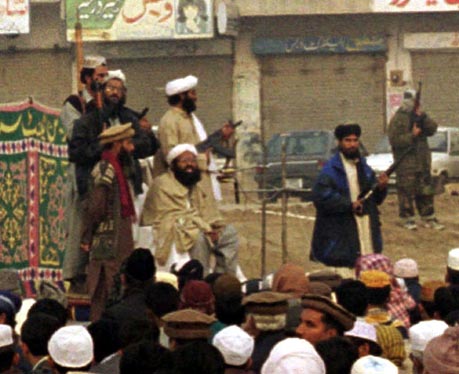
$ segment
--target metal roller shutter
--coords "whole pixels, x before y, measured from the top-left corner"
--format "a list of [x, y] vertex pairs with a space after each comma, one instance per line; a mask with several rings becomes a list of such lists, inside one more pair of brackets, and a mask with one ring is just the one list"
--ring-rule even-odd
[[413, 71], [413, 78], [414, 82], [423, 81], [421, 103], [423, 109], [442, 126], [459, 126], [459, 97], [457, 94], [457, 87], [459, 87], [459, 55], [455, 53], [424, 52], [426, 53], [413, 53], [412, 57]]
[[25, 52], [21, 52], [0, 54], [0, 103], [21, 101], [30, 96], [43, 104], [58, 108], [62, 107], [64, 99], [71, 93], [72, 85], [71, 67], [72, 61], [71, 54], [67, 51], [46, 51], [34, 52], [29, 51]]
[[273, 133], [291, 130], [308, 129], [334, 129], [336, 125], [345, 121], [355, 121], [363, 127], [363, 141], [371, 151], [384, 131], [385, 123], [385, 57], [381, 55], [374, 56], [370, 55], [359, 54], [357, 55], [298, 56], [279, 56], [262, 58], [262, 101], [263, 119], [268, 139]]
[[158, 124], [160, 119], [168, 108], [164, 88], [165, 84], [170, 80], [191, 74], [200, 78], [197, 89], [198, 95], [198, 108], [196, 113], [209, 133], [222, 125], [225, 120], [231, 118], [232, 112], [231, 104], [232, 100], [232, 60], [230, 56], [218, 57], [200, 57], [165, 58], [132, 60], [128, 59], [108, 61], [110, 70], [120, 68], [124, 71], [127, 80], [128, 94], [127, 106], [139, 111], [145, 107], [150, 107], [148, 117], [154, 124]]

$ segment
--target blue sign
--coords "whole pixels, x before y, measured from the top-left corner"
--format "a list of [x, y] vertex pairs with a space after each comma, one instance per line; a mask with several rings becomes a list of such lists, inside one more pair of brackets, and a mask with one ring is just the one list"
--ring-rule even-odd
[[369, 36], [351, 37], [347, 36], [327, 37], [317, 37], [313, 36], [300, 38], [257, 38], [252, 41], [252, 50], [254, 54], [259, 55], [292, 54], [326, 54], [368, 52], [368, 53], [381, 52], [387, 52], [387, 46], [385, 36]]

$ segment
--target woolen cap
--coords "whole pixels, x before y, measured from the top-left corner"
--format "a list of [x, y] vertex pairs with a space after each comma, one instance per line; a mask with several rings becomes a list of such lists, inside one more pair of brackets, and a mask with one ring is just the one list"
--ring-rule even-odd
[[332, 271], [328, 270], [323, 270], [319, 271], [313, 272], [307, 275], [310, 282], [321, 282], [327, 284], [331, 289], [338, 287], [342, 282], [342, 276]]
[[394, 265], [393, 269], [393, 273], [395, 277], [404, 278], [411, 278], [418, 277], [419, 275], [418, 267], [417, 262], [413, 259], [409, 258], [405, 258], [397, 261]]
[[252, 355], [254, 348], [254, 338], [248, 334], [238, 326], [233, 325], [220, 330], [214, 337], [212, 343], [220, 352], [223, 356], [226, 364], [234, 366], [241, 366], [245, 364]]
[[356, 317], [351, 313], [338, 304], [334, 302], [330, 299], [324, 296], [316, 295], [309, 294], [302, 297], [302, 302], [301, 302], [303, 309], [312, 309], [327, 314], [337, 322], [343, 326], [344, 331], [352, 330]]
[[281, 341], [274, 346], [271, 351], [261, 370], [261, 374], [307, 373], [310, 374], [326, 374], [325, 364], [311, 343], [303, 339], [297, 338], [288, 338]]
[[198, 78], [192, 75], [189, 75], [183, 78], [179, 78], [168, 82], [165, 87], [165, 91], [167, 96], [172, 96], [177, 94], [186, 92], [196, 87], [198, 83]]
[[268, 291], [264, 291], [260, 292], [257, 292], [243, 298], [242, 305], [246, 306], [246, 312], [263, 315], [271, 315], [286, 314], [288, 309], [288, 300], [292, 298], [292, 295], [283, 293]]
[[422, 321], [410, 327], [409, 332], [409, 338], [411, 345], [411, 350], [423, 352], [425, 348], [429, 341], [438, 336], [443, 334], [448, 327], [448, 326], [444, 321], [438, 320], [430, 320], [426, 321]]
[[12, 346], [14, 342], [13, 339], [13, 332], [12, 328], [8, 325], [2, 324], [0, 324], [0, 348], [11, 346]]
[[390, 361], [384, 358], [368, 355], [358, 359], [353, 365], [351, 370], [351, 374], [398, 374], [398, 370], [397, 366]]
[[235, 275], [226, 273], [220, 276], [215, 282], [212, 289], [214, 294], [216, 298], [231, 297], [242, 297], [242, 286], [240, 281]]
[[448, 254], [447, 265], [450, 269], [455, 270], [459, 270], [459, 248], [455, 248], [455, 249], [450, 250]]
[[135, 131], [132, 127], [132, 123], [130, 122], [125, 124], [117, 125], [112, 126], [103, 131], [98, 137], [101, 145], [107, 144], [126, 139], [134, 137]]
[[424, 351], [423, 360], [425, 370], [433, 374], [454, 374], [459, 373], [459, 326], [450, 327], [441, 335], [432, 339], [427, 345]]
[[89, 365], [93, 359], [93, 341], [87, 329], [79, 325], [72, 325], [63, 327], [56, 331], [51, 337], [48, 343], [48, 351], [53, 361], [59, 365], [66, 368], [80, 368]]
[[162, 319], [165, 323], [164, 332], [169, 338], [180, 339], [206, 339], [211, 336], [210, 325], [214, 323], [217, 320], [211, 316], [193, 309], [184, 309], [178, 311], [172, 312], [165, 315]]

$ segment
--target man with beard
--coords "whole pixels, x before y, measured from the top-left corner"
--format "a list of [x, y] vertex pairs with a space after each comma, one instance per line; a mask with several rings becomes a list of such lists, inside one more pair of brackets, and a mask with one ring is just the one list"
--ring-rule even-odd
[[437, 221], [434, 210], [434, 192], [431, 175], [431, 154], [427, 138], [435, 134], [438, 124], [418, 108], [414, 108], [416, 90], [405, 90], [403, 103], [392, 118], [389, 124], [388, 133], [395, 161], [400, 159], [401, 155], [411, 149], [401, 162], [397, 170], [397, 191], [399, 206], [399, 215], [405, 228], [411, 230], [416, 230], [414, 204], [415, 204], [424, 226], [437, 230], [441, 230], [445, 227]]
[[[140, 126], [138, 116], [131, 110], [125, 107], [126, 97], [125, 77], [121, 70], [109, 71], [101, 88], [102, 92], [103, 104], [102, 108], [94, 108], [75, 121], [69, 145], [69, 161], [75, 163], [75, 170], [78, 193], [78, 200], [83, 201], [87, 198], [89, 177], [94, 166], [100, 160], [103, 149], [99, 142], [98, 137], [104, 129], [118, 124], [131, 122], [135, 133], [133, 139], [135, 149], [131, 155], [125, 155], [122, 161], [123, 167], [129, 170], [128, 179], [135, 180], [135, 169], [133, 157], [136, 159], [143, 158], [153, 155], [158, 147], [157, 141], [153, 133]], [[77, 275], [84, 278], [84, 270], [87, 263], [87, 255], [86, 260], [73, 263], [79, 270]], [[73, 255], [71, 249], [64, 257]], [[83, 283], [82, 279], [78, 279], [79, 283]]]
[[[338, 125], [335, 130], [335, 136], [338, 141], [338, 151], [324, 166], [313, 188], [313, 200], [317, 211], [312, 243], [312, 257], [328, 266], [353, 268], [356, 260], [359, 256], [375, 252], [380, 253], [383, 247], [380, 229], [379, 213], [377, 207], [386, 198], [388, 178], [384, 172], [379, 176], [377, 181], [374, 173], [359, 152], [359, 140], [361, 133], [361, 127], [357, 124]], [[376, 183], [377, 187], [372, 195], [364, 200], [361, 195], [372, 188]]]
[[128, 179], [123, 169], [122, 160], [134, 151], [133, 137], [135, 133], [131, 123], [117, 124], [106, 129], [98, 137], [102, 150], [101, 159], [93, 168], [88, 186], [88, 197], [84, 203], [83, 223], [80, 247], [82, 251], [89, 252], [90, 256], [88, 271], [88, 288], [91, 299], [90, 320], [95, 321], [99, 319], [104, 309], [108, 294], [113, 284], [113, 276], [118, 272], [122, 262], [128, 257], [134, 247], [132, 232], [132, 223], [135, 218], [135, 212]]
[[206, 272], [209, 268], [209, 258], [211, 254], [215, 254], [216, 260], [215, 272], [226, 273], [235, 273], [237, 265], [237, 257], [238, 239], [236, 231], [232, 225], [225, 224], [220, 213], [215, 207], [213, 196], [204, 190], [201, 179], [202, 174], [198, 167], [198, 152], [192, 144], [178, 144], [168, 152], [166, 160], [170, 167], [167, 171], [154, 179], [149, 191], [151, 195], [151, 212], [153, 220], [153, 229], [156, 248], [155, 257], [159, 265], [169, 268], [171, 264], [171, 253], [188, 254], [202, 263]]
[[[80, 241], [81, 225], [82, 213], [81, 200], [78, 195], [75, 172], [75, 165], [72, 161], [68, 166], [66, 192], [66, 221], [67, 237], [65, 249], [65, 254], [63, 266], [63, 273], [64, 279], [71, 282], [71, 291], [79, 293], [83, 290], [86, 276], [85, 268], [88, 262], [87, 255], [82, 252], [79, 247]], [[67, 135], [67, 140], [71, 137], [75, 120], [80, 118], [83, 114], [92, 110], [95, 108], [94, 99], [96, 95], [97, 88], [102, 84], [108, 74], [108, 70], [106, 60], [103, 56], [91, 56], [85, 56], [82, 69], [80, 72], [80, 81], [84, 86], [82, 91], [78, 94], [73, 94], [66, 98], [60, 116], [61, 121], [65, 128]]]

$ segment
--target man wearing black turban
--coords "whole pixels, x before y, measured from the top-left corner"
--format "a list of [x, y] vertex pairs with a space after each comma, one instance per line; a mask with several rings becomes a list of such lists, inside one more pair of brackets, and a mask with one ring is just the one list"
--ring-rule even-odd
[[[357, 258], [362, 255], [382, 252], [382, 239], [380, 229], [379, 212], [377, 206], [386, 198], [388, 178], [384, 172], [377, 179], [374, 173], [359, 152], [361, 129], [358, 124], [345, 124], [336, 126], [335, 133], [338, 144], [338, 151], [324, 166], [313, 188], [313, 200], [317, 211], [312, 243], [312, 258], [330, 266], [353, 268]], [[377, 184], [375, 191], [366, 199], [361, 197]]]

